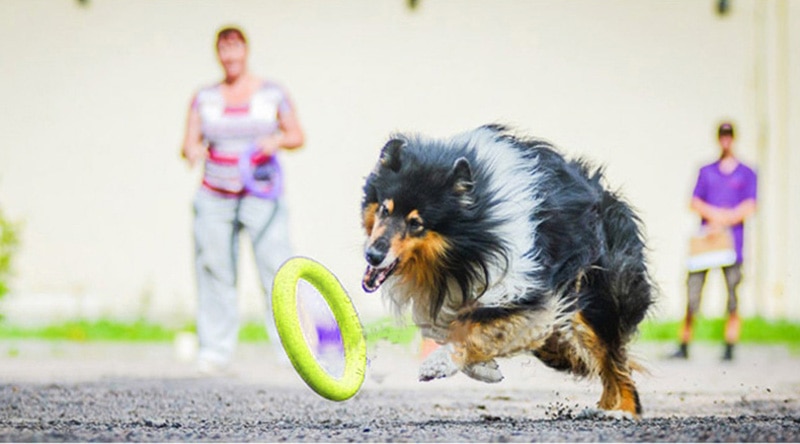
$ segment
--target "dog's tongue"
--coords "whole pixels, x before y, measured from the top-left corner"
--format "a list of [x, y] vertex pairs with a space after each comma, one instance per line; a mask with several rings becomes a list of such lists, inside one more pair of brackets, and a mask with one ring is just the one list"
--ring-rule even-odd
[[371, 293], [375, 291], [380, 287], [381, 283], [378, 278], [381, 273], [381, 270], [377, 268], [368, 265], [363, 278], [362, 283], [362, 287], [366, 292]]
[[361, 286], [367, 293], [371, 293], [378, 289], [381, 285], [383, 283], [383, 279], [380, 278], [383, 270], [367, 265], [367, 271], [364, 272], [364, 280], [361, 281]]
[[366, 292], [371, 293], [377, 290], [389, 277], [394, 271], [397, 266], [398, 262], [396, 259], [393, 263], [386, 267], [379, 268], [368, 265], [362, 281], [362, 287]]

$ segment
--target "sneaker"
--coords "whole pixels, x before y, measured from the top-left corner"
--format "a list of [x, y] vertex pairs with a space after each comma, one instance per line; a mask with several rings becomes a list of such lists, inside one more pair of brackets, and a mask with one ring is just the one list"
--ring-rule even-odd
[[724, 361], [733, 361], [733, 356], [734, 344], [729, 343], [725, 343], [725, 350], [722, 359]]
[[197, 368], [197, 373], [201, 376], [211, 377], [216, 376], [220, 376], [228, 374], [228, 364], [219, 363], [208, 359], [202, 359], [202, 358], [198, 360], [196, 370]]
[[678, 350], [677, 350], [668, 356], [671, 359], [688, 359], [688, 344], [682, 342], [679, 346]]

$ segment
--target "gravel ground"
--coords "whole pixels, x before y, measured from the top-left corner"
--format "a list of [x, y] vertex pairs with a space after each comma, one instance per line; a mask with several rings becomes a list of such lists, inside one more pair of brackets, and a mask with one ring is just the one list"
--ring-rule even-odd
[[598, 401], [600, 388], [597, 382], [582, 381], [551, 371], [533, 359], [517, 358], [500, 362], [507, 379], [495, 385], [479, 383], [462, 375], [446, 380], [423, 383], [415, 381], [419, 358], [408, 349], [382, 345], [371, 351], [367, 379], [357, 397], [341, 403], [327, 401], [309, 390], [290, 367], [276, 364], [268, 346], [241, 346], [234, 368], [223, 376], [200, 377], [189, 363], [178, 360], [172, 348], [165, 345], [80, 345], [64, 343], [0, 343], [0, 441], [195, 441], [386, 442], [649, 441], [733, 441], [800, 442], [800, 356], [781, 348], [741, 347], [733, 364], [718, 362], [718, 347], [695, 346], [690, 362], [660, 360], [667, 351], [665, 347], [639, 346], [636, 351], [651, 373], [636, 375], [645, 412], [641, 421], [576, 419], [576, 414]]

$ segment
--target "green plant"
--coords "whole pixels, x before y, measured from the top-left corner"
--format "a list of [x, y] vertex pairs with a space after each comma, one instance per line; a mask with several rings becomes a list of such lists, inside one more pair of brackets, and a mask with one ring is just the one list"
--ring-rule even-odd
[[17, 250], [19, 243], [19, 228], [18, 224], [10, 221], [6, 218], [0, 207], [0, 299], [9, 291], [9, 281], [12, 271], [13, 258]]

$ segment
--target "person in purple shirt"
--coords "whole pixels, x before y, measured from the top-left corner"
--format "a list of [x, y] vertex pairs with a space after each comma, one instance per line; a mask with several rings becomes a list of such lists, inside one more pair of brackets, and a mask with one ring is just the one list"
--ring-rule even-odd
[[[718, 131], [718, 138], [721, 154], [717, 162], [701, 167], [693, 193], [690, 208], [701, 217], [703, 228], [707, 231], [730, 230], [732, 234], [736, 256], [735, 264], [722, 267], [728, 292], [727, 319], [725, 330], [725, 348], [723, 360], [733, 360], [734, 345], [738, 342], [740, 330], [740, 320], [737, 313], [738, 296], [736, 291], [742, 276], [744, 221], [756, 211], [757, 177], [753, 169], [741, 162], [734, 154], [734, 126], [727, 122], [720, 125]], [[691, 339], [694, 316], [699, 307], [703, 288], [708, 270], [689, 271], [687, 282], [688, 303], [682, 328], [679, 349], [672, 357], [687, 359], [688, 355], [688, 345]]]

